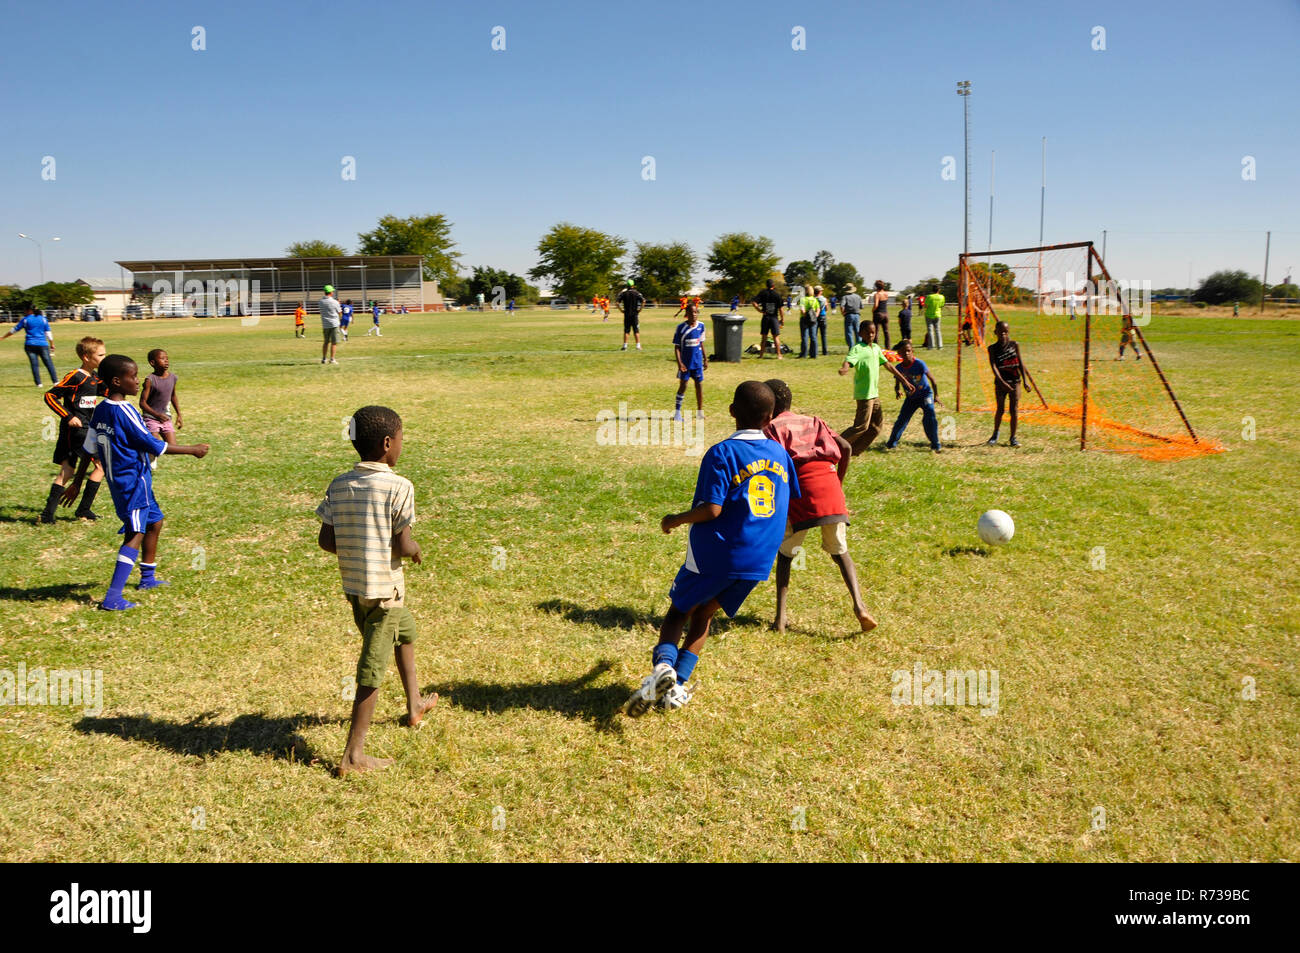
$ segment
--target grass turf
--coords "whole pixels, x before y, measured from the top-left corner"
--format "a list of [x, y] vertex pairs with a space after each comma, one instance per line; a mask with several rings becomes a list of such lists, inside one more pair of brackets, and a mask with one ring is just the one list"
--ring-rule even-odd
[[[0, 385], [10, 409], [0, 426], [0, 667], [102, 669], [104, 707], [0, 706], [0, 860], [1297, 860], [1297, 511], [1299, 322], [1159, 316], [1145, 331], [1195, 426], [1230, 452], [1168, 464], [1078, 450], [1075, 433], [1026, 428], [1020, 450], [986, 448], [988, 414], [954, 414], [955, 444], [939, 458], [925, 452], [918, 415], [898, 451], [858, 456], [849, 471], [850, 547], [880, 629], [858, 638], [838, 573], [811, 536], [805, 568], [794, 573], [788, 633], [770, 634], [773, 583], [761, 583], [736, 619], [717, 625], [697, 671], [699, 691], [684, 711], [629, 722], [616, 712], [644, 671], [686, 539], [658, 532], [659, 516], [689, 507], [698, 459], [679, 447], [602, 445], [597, 439], [601, 411], [672, 408], [671, 308], [644, 316], [645, 352], [617, 352], [621, 329], [583, 311], [387, 317], [382, 340], [354, 333], [335, 367], [321, 367], [314, 321], [306, 341], [293, 339], [292, 318], [96, 324], [111, 353], [168, 349], [186, 416], [180, 442], [211, 442], [207, 459], [163, 459], [154, 486], [167, 517], [158, 572], [173, 583], [128, 614], [96, 613], [117, 546], [110, 499], [100, 496], [101, 522], [33, 526], [52, 474], [40, 403], [19, 345], [0, 351]], [[367, 751], [398, 760], [388, 771], [337, 781], [328, 770], [342, 752], [358, 645], [333, 558], [317, 549], [314, 509], [330, 479], [356, 459], [345, 437], [347, 415], [363, 403], [388, 403], [405, 418], [405, 451], [397, 469], [415, 483], [424, 566], [408, 568], [409, 602], [420, 622], [419, 679], [443, 698], [420, 732], [400, 728], [401, 694], [393, 667], [382, 689]], [[728, 435], [727, 398], [739, 380], [783, 376], [799, 408], [845, 428], [854, 410], [833, 320], [830, 360], [712, 364], [706, 383], [707, 443]], [[994, 717], [975, 706], [894, 706], [892, 672], [925, 669], [998, 670], [1001, 697]], [[974, 535], [976, 516], [988, 507], [1009, 510], [1018, 525], [1012, 544], [991, 550]], [[943, 397], [952, 395], [953, 348], [931, 360]], [[62, 360], [88, 325], [55, 324]]]

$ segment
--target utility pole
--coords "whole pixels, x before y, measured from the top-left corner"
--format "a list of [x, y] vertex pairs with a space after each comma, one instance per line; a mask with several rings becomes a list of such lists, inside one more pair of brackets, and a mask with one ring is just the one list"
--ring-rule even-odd
[[[38, 246], [38, 258], [40, 274], [40, 283], [45, 284], [43, 265], [43, 251], [41, 243], [39, 241], [24, 233], [18, 233], [18, 237], [31, 241]], [[50, 240], [56, 242], [61, 240], [59, 237], [55, 237]]]
[[[989, 225], [988, 230], [988, 252], [991, 253], [992, 245], [995, 178], [996, 150], [992, 150], [991, 155], [990, 179]], [[987, 281], [986, 296], [987, 302], [991, 304], [992, 297], [991, 266], [991, 254], [986, 262], [987, 274]]]
[[1102, 259], [1104, 263], [1106, 255], [1106, 248], [1107, 230], [1103, 229], [1103, 244]]
[[[970, 81], [958, 81], [957, 86], [957, 94], [963, 98], [964, 125], [964, 199], [963, 238], [963, 262], [969, 251], [969, 217], [970, 195], [970, 178], [969, 174], [970, 154], [969, 134], [970, 128], [969, 98], [971, 91]], [[960, 315], [965, 313], [965, 282], [959, 282], [958, 310]]]
[[1264, 305], [1268, 290], [1267, 281], [1270, 248], [1271, 242], [1271, 231], [1266, 232], [1266, 251], [1261, 292], [1261, 305], [1260, 312], [1263, 313], [1264, 309]]

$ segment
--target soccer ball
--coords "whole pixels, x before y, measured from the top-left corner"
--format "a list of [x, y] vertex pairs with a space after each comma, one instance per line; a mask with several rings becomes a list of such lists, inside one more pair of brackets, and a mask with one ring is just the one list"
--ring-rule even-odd
[[1015, 527], [1012, 518], [1006, 513], [1000, 510], [990, 510], [983, 513], [979, 519], [977, 529], [980, 538], [986, 543], [992, 545], [998, 545], [1008, 542], [1014, 535]]

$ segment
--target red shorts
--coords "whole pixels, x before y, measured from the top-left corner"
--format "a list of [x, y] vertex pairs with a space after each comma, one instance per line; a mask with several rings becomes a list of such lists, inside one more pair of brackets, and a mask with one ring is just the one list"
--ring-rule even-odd
[[788, 520], [794, 529], [804, 528], [820, 518], [847, 514], [847, 505], [835, 464], [823, 460], [806, 463], [798, 468], [797, 475], [801, 496], [789, 499]]

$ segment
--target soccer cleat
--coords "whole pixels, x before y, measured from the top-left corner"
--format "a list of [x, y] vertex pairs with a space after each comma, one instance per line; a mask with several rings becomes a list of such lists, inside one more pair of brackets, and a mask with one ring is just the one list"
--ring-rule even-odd
[[628, 344], [624, 343], [621, 348], [622, 352], [627, 350], [627, 345]]
[[99, 605], [99, 609], [106, 611], [121, 611], [136, 608], [138, 604], [125, 600], [124, 598], [118, 597], [117, 599], [110, 601], [106, 599]]
[[155, 577], [152, 581], [147, 583], [143, 581], [137, 584], [136, 588], [139, 590], [149, 590], [170, 585], [169, 581], [159, 579]]
[[937, 446], [931, 448], [933, 453], [938, 454], [942, 452], [941, 448]]
[[996, 446], [998, 442], [998, 438], [996, 434], [986, 442], [988, 446]]
[[624, 707], [624, 712], [630, 717], [639, 717], [647, 711], [676, 684], [676, 670], [664, 661], [657, 664], [651, 674], [644, 678], [640, 686], [632, 695]]
[[1014, 447], [1019, 447], [1020, 443], [1018, 439], [1012, 438], [1009, 443], [1009, 446]]
[[684, 684], [674, 684], [656, 703], [657, 707], [665, 711], [669, 711], [679, 709], [686, 705], [691, 699], [693, 690]]

